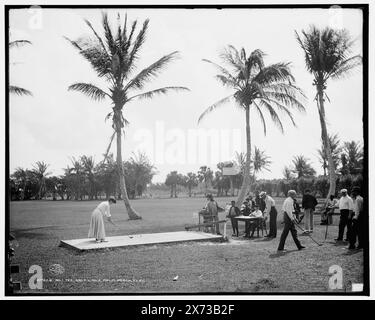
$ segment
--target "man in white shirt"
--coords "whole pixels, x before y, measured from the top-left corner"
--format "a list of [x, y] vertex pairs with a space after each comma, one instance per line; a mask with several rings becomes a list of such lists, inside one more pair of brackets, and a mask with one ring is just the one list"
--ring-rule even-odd
[[294, 209], [294, 200], [296, 197], [296, 191], [292, 190], [289, 190], [287, 199], [283, 202], [282, 211], [284, 214], [284, 228], [279, 242], [278, 251], [285, 252], [284, 248], [285, 242], [289, 232], [290, 231], [292, 235], [294, 241], [299, 251], [300, 250], [305, 248], [299, 241], [297, 236], [297, 232], [294, 224], [299, 222], [297, 221], [293, 213]]
[[338, 238], [334, 239], [337, 241], [342, 241], [345, 229], [346, 226], [347, 228], [346, 238], [345, 241], [348, 241], [349, 235], [351, 231], [351, 216], [354, 209], [353, 200], [349, 197], [347, 193], [347, 189], [343, 189], [340, 191], [341, 195], [341, 196], [337, 204], [335, 205], [338, 207], [340, 211], [340, 216], [339, 229]]
[[260, 196], [264, 201], [266, 206], [265, 210], [266, 214], [266, 217], [269, 217], [269, 233], [266, 237], [272, 238], [276, 238], [277, 232], [277, 211], [275, 206], [275, 202], [273, 198], [269, 196], [266, 192], [261, 192]]
[[[364, 238], [363, 238], [365, 230], [365, 223], [363, 207], [363, 199], [360, 195], [360, 188], [356, 186], [352, 190], [353, 203], [354, 207], [354, 215], [352, 219], [352, 231], [349, 238], [349, 249], [358, 249], [362, 249], [364, 245]], [[358, 237], [358, 244], [357, 248], [355, 246]]]

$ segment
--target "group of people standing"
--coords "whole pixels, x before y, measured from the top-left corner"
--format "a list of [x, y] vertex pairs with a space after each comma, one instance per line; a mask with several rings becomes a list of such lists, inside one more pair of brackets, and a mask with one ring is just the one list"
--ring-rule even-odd
[[[240, 208], [236, 207], [235, 201], [231, 201], [231, 205], [228, 211], [228, 216], [231, 220], [231, 224], [233, 229], [233, 236], [238, 236], [238, 222], [235, 217], [240, 215], [253, 217], [256, 218], [265, 218], [261, 222], [265, 224], [268, 219], [269, 221], [269, 233], [265, 236], [271, 238], [275, 238], [277, 234], [277, 227], [276, 223], [277, 219], [277, 212], [274, 199], [265, 193], [267, 192], [261, 191], [263, 192], [256, 191], [254, 199], [250, 194], [242, 204]], [[255, 230], [256, 224], [248, 222], [245, 225], [245, 237], [251, 237]]]
[[[352, 198], [348, 196], [348, 192], [345, 188], [340, 191], [341, 197], [337, 200], [332, 194], [327, 200], [324, 205], [322, 212], [322, 220], [321, 224], [332, 224], [332, 215], [337, 207], [340, 211], [339, 233], [336, 241], [343, 241], [345, 227], [347, 228], [346, 241], [349, 241], [349, 249], [363, 249], [364, 243], [365, 225], [366, 219], [363, 208], [363, 199], [360, 195], [360, 188], [355, 186], [352, 190]], [[318, 203], [317, 199], [312, 193], [310, 189], [306, 189], [303, 194], [302, 201], [300, 206], [297, 200], [297, 193], [293, 190], [288, 191], [287, 198], [282, 205], [283, 221], [284, 227], [280, 239], [278, 250], [284, 252], [284, 247], [287, 236], [291, 232], [294, 242], [299, 250], [305, 248], [298, 239], [296, 227], [304, 218], [304, 223], [303, 234], [309, 234], [313, 233], [314, 223], [314, 213]], [[242, 204], [240, 209], [233, 200], [228, 210], [227, 217], [231, 219], [231, 223], [233, 231], [233, 236], [239, 236], [238, 223], [237, 217], [241, 215], [262, 218], [262, 223], [269, 221], [269, 233], [265, 236], [271, 238], [276, 238], [277, 234], [277, 212], [274, 199], [265, 192], [255, 191], [254, 197], [250, 194]], [[218, 211], [225, 211], [218, 206], [217, 202], [213, 199], [212, 194], [207, 196], [208, 201], [205, 208], [214, 218], [214, 221], [218, 221]], [[245, 226], [245, 237], [251, 237], [254, 232], [256, 224], [247, 222]], [[216, 231], [219, 235], [219, 224], [216, 224]], [[358, 239], [358, 246], [355, 246]]]

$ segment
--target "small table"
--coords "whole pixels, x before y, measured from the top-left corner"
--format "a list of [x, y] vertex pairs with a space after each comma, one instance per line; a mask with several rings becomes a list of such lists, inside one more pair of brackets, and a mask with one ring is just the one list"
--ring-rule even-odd
[[[258, 227], [261, 224], [264, 218], [262, 217], [255, 217], [240, 215], [241, 216], [237, 216], [233, 218], [237, 220], [238, 221], [244, 221], [246, 227], [246, 222], [256, 222]], [[259, 228], [257, 232], [258, 238], [259, 236]], [[262, 229], [262, 235], [263, 233], [263, 227]]]

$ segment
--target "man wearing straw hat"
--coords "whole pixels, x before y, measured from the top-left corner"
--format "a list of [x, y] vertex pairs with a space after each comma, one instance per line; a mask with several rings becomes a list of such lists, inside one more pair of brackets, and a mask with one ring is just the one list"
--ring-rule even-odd
[[340, 191], [341, 195], [341, 196], [337, 204], [335, 205], [339, 208], [340, 212], [340, 217], [339, 228], [338, 237], [334, 240], [338, 241], [342, 241], [345, 229], [346, 226], [347, 228], [347, 236], [345, 240], [346, 241], [347, 241], [351, 231], [351, 216], [354, 209], [353, 200], [349, 197], [347, 193], [347, 189], [343, 189]]
[[292, 235], [294, 241], [298, 249], [301, 250], [305, 248], [300, 242], [297, 235], [297, 231], [295, 227], [295, 223], [298, 223], [294, 214], [293, 215], [294, 207], [294, 200], [297, 194], [295, 190], [289, 190], [287, 199], [283, 202], [282, 211], [284, 214], [284, 228], [280, 238], [278, 249], [279, 252], [285, 252], [284, 247], [286, 239], [290, 231]]

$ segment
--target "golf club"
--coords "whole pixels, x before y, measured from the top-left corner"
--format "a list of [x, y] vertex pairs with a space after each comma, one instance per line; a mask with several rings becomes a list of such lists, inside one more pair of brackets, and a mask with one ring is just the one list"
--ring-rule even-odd
[[[320, 243], [315, 240], [311, 235], [307, 233], [307, 234], [313, 242], [315, 242], [318, 246], [322, 246], [323, 244]], [[302, 227], [300, 227], [296, 222], [295, 224], [300, 230], [304, 231]]]

